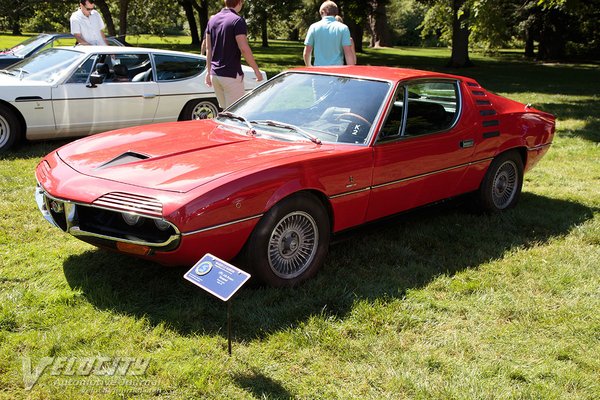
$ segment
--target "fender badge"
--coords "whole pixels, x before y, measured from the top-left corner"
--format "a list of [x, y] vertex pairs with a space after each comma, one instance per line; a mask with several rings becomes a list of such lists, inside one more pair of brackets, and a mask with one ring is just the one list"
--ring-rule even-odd
[[356, 182], [355, 184], [353, 176], [349, 176], [348, 181], [347, 185], [346, 183], [346, 188], [350, 188], [356, 186]]

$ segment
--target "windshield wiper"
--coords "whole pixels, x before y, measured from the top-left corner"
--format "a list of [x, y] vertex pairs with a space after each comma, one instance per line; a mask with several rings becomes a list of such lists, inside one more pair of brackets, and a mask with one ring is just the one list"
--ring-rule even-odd
[[22, 79], [22, 78], [24, 74], [28, 74], [30, 73], [22, 68], [20, 68], [16, 70], [19, 72], [18, 78], [21, 79]]
[[248, 128], [248, 133], [251, 135], [256, 135], [256, 130], [255, 132], [254, 128], [250, 122], [244, 117], [240, 115], [238, 115], [228, 111], [223, 111], [219, 113], [218, 112], [217, 117], [223, 116], [221, 117], [226, 117], [238, 120], [244, 123]]
[[277, 121], [271, 120], [260, 120], [256, 121], [251, 121], [251, 123], [258, 124], [262, 124], [275, 127], [284, 128], [299, 134], [310, 140], [314, 143], [319, 145], [322, 143], [320, 139], [310, 133], [299, 127], [294, 125]]
[[1, 69], [3, 70], [0, 70], [0, 73], [8, 74], [9, 75], [14, 76], [13, 72], [5, 69]]

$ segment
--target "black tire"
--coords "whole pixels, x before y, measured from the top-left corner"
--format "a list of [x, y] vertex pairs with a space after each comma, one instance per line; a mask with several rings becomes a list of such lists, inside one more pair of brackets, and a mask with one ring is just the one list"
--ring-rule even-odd
[[219, 111], [219, 109], [217, 101], [213, 99], [197, 99], [191, 101], [187, 103], [182, 112], [181, 120], [191, 120], [208, 119], [216, 117]]
[[478, 197], [478, 202], [481, 209], [486, 212], [496, 213], [508, 209], [512, 208], [517, 204], [521, 191], [523, 183], [523, 162], [519, 154], [513, 151], [501, 154], [494, 159], [485, 175], [479, 190]]
[[328, 214], [321, 202], [310, 194], [297, 194], [282, 201], [271, 208], [262, 218], [254, 230], [246, 244], [244, 258], [244, 264], [250, 267], [253, 274], [261, 282], [272, 287], [293, 287], [314, 276], [323, 264], [328, 251], [330, 235], [330, 224]]
[[21, 128], [22, 130], [21, 124], [18, 119], [10, 109], [4, 105], [0, 105], [0, 153], [6, 152], [16, 144], [22, 135]]

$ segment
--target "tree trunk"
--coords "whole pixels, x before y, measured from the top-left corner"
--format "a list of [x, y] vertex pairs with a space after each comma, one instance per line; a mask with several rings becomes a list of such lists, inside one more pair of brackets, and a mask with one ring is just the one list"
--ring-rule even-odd
[[544, 17], [540, 34], [538, 50], [538, 58], [542, 60], [555, 60], [564, 58], [566, 51], [565, 39], [562, 31], [566, 25], [565, 16], [558, 10], [549, 10]]
[[267, 48], [269, 47], [268, 38], [268, 16], [264, 14], [260, 16], [261, 20], [260, 25], [261, 23], [261, 32], [262, 46], [263, 48]]
[[533, 33], [532, 33], [530, 28], [527, 28], [525, 32], [525, 56], [529, 58], [533, 58], [534, 56], [534, 38]]
[[362, 26], [356, 24], [352, 19], [348, 19], [344, 21], [348, 26], [355, 46], [355, 50], [358, 54], [363, 52], [363, 44], [362, 46], [364, 32]]
[[451, 67], [468, 67], [473, 65], [469, 57], [469, 33], [470, 35], [468, 24], [469, 11], [466, 9], [461, 13], [461, 8], [465, 1], [466, 0], [453, 0], [453, 18], [452, 41], [452, 47], [451, 58], [448, 64]]
[[129, 0], [120, 0], [119, 19], [119, 34], [122, 38], [124, 40], [126, 39], [127, 27], [127, 13], [129, 4]]
[[191, 0], [192, 5], [196, 10], [198, 14], [200, 26], [200, 34], [202, 42], [204, 39], [206, 29], [209, 18], [208, 13], [208, 0], [200, 0], [199, 3], [195, 0]]
[[299, 34], [299, 30], [298, 28], [294, 28], [288, 32], [288, 40], [293, 41], [299, 41], [300, 39]]
[[105, 0], [96, 0], [95, 3], [99, 8], [108, 31], [108, 36], [116, 36], [116, 31], [112, 16], [112, 15]]
[[18, 36], [22, 34], [21, 30], [20, 21], [17, 19], [13, 19], [12, 24], [12, 34]]
[[370, 0], [370, 8], [368, 18], [371, 35], [370, 47], [386, 47], [390, 46], [390, 31], [387, 18], [386, 6], [389, 0]]
[[198, 28], [195, 17], [194, 10], [191, 0], [180, 0], [179, 2], [182, 7], [183, 8], [189, 25], [191, 37], [192, 41], [191, 40], [191, 45], [196, 46], [200, 46], [201, 42], [200, 37], [198, 33]]

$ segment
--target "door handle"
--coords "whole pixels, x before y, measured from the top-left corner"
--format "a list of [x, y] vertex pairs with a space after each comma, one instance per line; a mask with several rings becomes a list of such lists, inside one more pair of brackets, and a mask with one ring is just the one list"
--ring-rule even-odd
[[472, 139], [468, 139], [466, 140], [462, 140], [460, 143], [460, 147], [463, 148], [468, 148], [473, 146], [474, 144], [474, 140]]
[[143, 96], [142, 97], [147, 99], [151, 99], [156, 97], [156, 94], [149, 93], [151, 94], [143, 94]]

